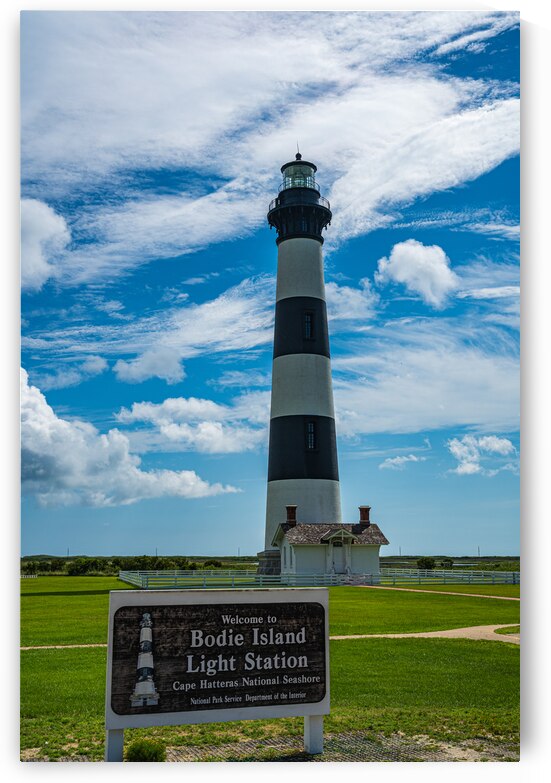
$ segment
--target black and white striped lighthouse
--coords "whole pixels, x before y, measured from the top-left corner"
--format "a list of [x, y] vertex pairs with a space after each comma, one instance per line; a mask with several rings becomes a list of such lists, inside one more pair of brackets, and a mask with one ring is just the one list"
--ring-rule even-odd
[[322, 250], [323, 241], [322, 232], [330, 223], [332, 215], [328, 200], [321, 196], [315, 178], [317, 167], [297, 154], [296, 159], [281, 166], [283, 177], [278, 196], [269, 205], [268, 223], [277, 230], [278, 259], [272, 383], [265, 549], [259, 556], [259, 572], [276, 573], [280, 571], [280, 553], [272, 544], [277, 527], [285, 518], [286, 505], [297, 505], [301, 523], [341, 522], [340, 493]]

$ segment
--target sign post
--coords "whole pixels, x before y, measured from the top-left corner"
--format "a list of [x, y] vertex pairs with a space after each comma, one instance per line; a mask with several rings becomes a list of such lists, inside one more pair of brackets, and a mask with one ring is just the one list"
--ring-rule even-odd
[[110, 596], [106, 701], [106, 761], [123, 761], [124, 728], [304, 716], [304, 742], [306, 753], [323, 753], [323, 717], [330, 709], [328, 626], [328, 592], [326, 588], [277, 589], [113, 591]]

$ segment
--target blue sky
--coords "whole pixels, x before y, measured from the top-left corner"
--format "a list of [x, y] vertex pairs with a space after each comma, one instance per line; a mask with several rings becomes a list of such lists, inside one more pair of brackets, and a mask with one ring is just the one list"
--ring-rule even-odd
[[406, 553], [515, 554], [519, 538], [519, 243], [518, 14], [464, 11], [379, 13], [24, 13], [22, 19], [22, 335], [23, 553], [172, 554], [252, 554], [263, 547], [270, 375], [277, 249], [264, 215], [279, 183], [279, 166], [294, 156], [297, 139], [305, 157], [316, 162], [322, 192], [330, 199], [334, 217], [324, 243], [343, 509], [345, 521], [355, 521], [358, 505], [368, 503], [391, 544], [383, 554]]

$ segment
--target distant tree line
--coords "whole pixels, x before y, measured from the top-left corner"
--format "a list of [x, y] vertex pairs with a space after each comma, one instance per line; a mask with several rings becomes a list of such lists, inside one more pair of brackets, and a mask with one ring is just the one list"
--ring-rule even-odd
[[209, 559], [198, 561], [193, 561], [183, 556], [160, 557], [143, 555], [144, 556], [102, 558], [98, 557], [56, 558], [24, 559], [21, 563], [21, 574], [55, 574], [73, 576], [92, 575], [115, 575], [122, 570], [132, 571], [141, 570], [206, 570], [222, 568], [231, 569], [241, 569], [250, 568], [251, 564], [246, 562], [224, 561], [217, 559]]
[[[464, 566], [458, 563], [458, 566], [464, 570], [474, 570], [487, 571], [491, 570], [508, 571], [520, 571], [520, 561], [502, 561], [492, 560], [488, 561], [478, 560], [474, 563], [468, 563]], [[452, 569], [454, 562], [452, 558], [446, 557], [438, 559], [426, 556], [416, 560], [416, 567], [420, 570], [430, 570], [439, 569], [448, 570]]]

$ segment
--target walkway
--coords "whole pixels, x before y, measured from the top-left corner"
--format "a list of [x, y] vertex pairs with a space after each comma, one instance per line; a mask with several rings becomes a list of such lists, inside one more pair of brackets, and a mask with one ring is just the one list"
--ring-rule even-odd
[[510, 627], [511, 623], [503, 625], [491, 625], [467, 627], [454, 629], [426, 632], [378, 634], [331, 636], [330, 640], [344, 640], [378, 638], [437, 638], [460, 639], [485, 640], [507, 642], [520, 645], [520, 634], [499, 634], [495, 632], [498, 629]]

